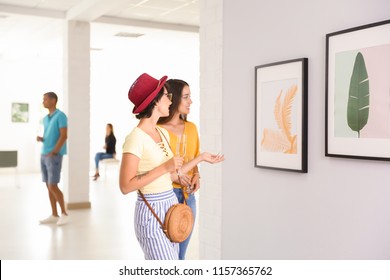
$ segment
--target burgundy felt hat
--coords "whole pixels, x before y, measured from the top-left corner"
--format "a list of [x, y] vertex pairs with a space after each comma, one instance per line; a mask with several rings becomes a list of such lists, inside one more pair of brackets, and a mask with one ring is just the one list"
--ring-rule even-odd
[[157, 95], [160, 90], [164, 85], [168, 77], [164, 76], [159, 80], [156, 79], [145, 73], [141, 74], [134, 82], [130, 88], [128, 95], [129, 100], [135, 105], [133, 112], [135, 114], [142, 112], [154, 99]]

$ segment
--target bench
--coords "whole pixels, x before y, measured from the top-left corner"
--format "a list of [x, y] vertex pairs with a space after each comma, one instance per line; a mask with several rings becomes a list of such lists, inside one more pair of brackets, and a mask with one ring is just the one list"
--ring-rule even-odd
[[100, 161], [100, 165], [104, 170], [104, 176], [106, 179], [107, 168], [111, 166], [112, 167], [117, 167], [119, 164], [120, 162], [121, 161], [115, 158], [109, 158], [107, 159], [103, 159]]
[[18, 174], [17, 170], [18, 162], [18, 155], [17, 151], [0, 151], [0, 168], [14, 168], [15, 170], [15, 183], [18, 188]]

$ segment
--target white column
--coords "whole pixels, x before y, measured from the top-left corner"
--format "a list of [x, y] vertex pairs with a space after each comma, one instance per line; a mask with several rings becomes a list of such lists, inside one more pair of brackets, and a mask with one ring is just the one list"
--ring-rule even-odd
[[[210, 1], [206, 0], [199, 0], [200, 10], [200, 97], [201, 101], [200, 112], [200, 138], [202, 151], [223, 152], [222, 147], [222, 91], [223, 87], [222, 82], [222, 38], [222, 12], [223, 0]], [[222, 257], [222, 187], [222, 164], [210, 165], [204, 163], [201, 167], [202, 186], [200, 192], [199, 206], [200, 212], [199, 217], [200, 229], [199, 233], [200, 247], [200, 259], [221, 259]]]
[[89, 22], [73, 21], [68, 21], [65, 23], [64, 46], [64, 97], [66, 112], [68, 116], [68, 154], [64, 163], [64, 194], [68, 209], [87, 208], [91, 207], [89, 199], [89, 167], [90, 157], [89, 153], [90, 133], [90, 26]]

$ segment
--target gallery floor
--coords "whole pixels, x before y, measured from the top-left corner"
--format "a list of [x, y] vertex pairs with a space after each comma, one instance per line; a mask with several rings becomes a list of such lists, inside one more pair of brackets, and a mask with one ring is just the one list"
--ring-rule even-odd
[[[105, 177], [100, 177], [98, 181], [90, 183], [90, 200], [92, 205], [91, 209], [69, 211], [70, 215], [70, 223], [64, 226], [48, 225], [39, 225], [39, 220], [46, 217], [50, 214], [50, 208], [48, 200], [46, 186], [41, 182], [40, 173], [26, 174], [19, 174], [16, 178], [12, 172], [0, 173], [0, 222], [1, 226], [0, 235], [0, 259], [7, 260], [71, 260], [101, 260], [105, 259], [114, 260], [143, 260], [143, 253], [135, 237], [133, 224], [134, 204], [136, 197], [136, 193], [131, 193], [125, 196], [119, 191], [117, 174], [115, 170], [107, 172]], [[196, 226], [187, 254], [187, 259], [198, 259], [198, 235]]]

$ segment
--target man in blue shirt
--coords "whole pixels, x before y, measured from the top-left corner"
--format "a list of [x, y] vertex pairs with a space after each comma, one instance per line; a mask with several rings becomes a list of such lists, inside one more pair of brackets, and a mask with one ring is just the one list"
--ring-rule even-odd
[[[49, 110], [49, 114], [44, 117], [43, 121], [44, 129], [44, 133], [43, 137], [37, 135], [37, 140], [43, 143], [41, 155], [41, 165], [42, 179], [47, 185], [50, 203], [52, 210], [52, 214], [47, 218], [39, 222], [42, 224], [56, 223], [58, 225], [64, 225], [69, 221], [69, 217], [66, 211], [63, 193], [58, 186], [62, 165], [63, 154], [64, 156], [67, 152], [67, 147], [66, 143], [67, 137], [67, 117], [63, 112], [56, 108], [58, 97], [54, 92], [48, 92], [43, 95], [43, 106]], [[57, 208], [57, 202], [60, 206], [61, 210], [61, 216], [58, 215]]]

